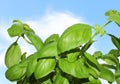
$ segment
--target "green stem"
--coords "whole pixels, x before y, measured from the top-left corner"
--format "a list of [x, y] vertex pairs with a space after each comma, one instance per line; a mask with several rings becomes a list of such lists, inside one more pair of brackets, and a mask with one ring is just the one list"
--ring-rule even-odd
[[[110, 21], [106, 22], [101, 28], [103, 29], [110, 23], [112, 22]], [[96, 32], [95, 32], [91, 39], [92, 41], [94, 37], [95, 39], [95, 35], [96, 36], [100, 33]], [[94, 27], [94, 29], [95, 29], [95, 28]]]
[[15, 42], [19, 42], [18, 41], [20, 37], [20, 35], [16, 40]]
[[110, 21], [108, 21], [108, 22], [104, 24], [101, 28], [103, 29], [110, 23], [112, 22]]
[[93, 36], [92, 36], [90, 40], [92, 41], [95, 37], [96, 35], [97, 37], [98, 33], [96, 31]]

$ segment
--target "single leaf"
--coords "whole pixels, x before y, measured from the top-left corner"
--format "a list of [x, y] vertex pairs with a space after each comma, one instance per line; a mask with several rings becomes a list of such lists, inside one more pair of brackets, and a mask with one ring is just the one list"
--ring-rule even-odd
[[52, 84], [51, 80], [49, 79], [45, 81], [40, 84]]
[[59, 62], [59, 66], [62, 71], [75, 77], [80, 78], [85, 78], [89, 77], [89, 75], [88, 68], [85, 66], [83, 61], [82, 60], [82, 59], [72, 62], [69, 62], [65, 57], [64, 59], [60, 59]]
[[97, 51], [93, 53], [93, 56], [97, 59], [101, 58], [102, 56], [103, 58], [103, 55], [101, 51]]
[[100, 78], [102, 78], [110, 82], [113, 82], [115, 79], [115, 77], [113, 73], [112, 74], [112, 70], [111, 72], [110, 70], [105, 68], [101, 66], [100, 65], [101, 70], [100, 74]]
[[11, 67], [9, 68], [8, 69], [5, 74], [6, 78], [11, 81], [16, 81], [21, 80], [24, 75], [25, 75], [26, 69], [26, 64], [16, 64]]
[[100, 74], [100, 70], [99, 70], [94, 67], [90, 65], [88, 65], [89, 67], [89, 74], [93, 76], [94, 78], [98, 78]]
[[95, 77], [90, 76], [89, 79], [90, 82], [86, 84], [101, 84], [101, 81], [98, 79], [93, 78]]
[[91, 41], [91, 40], [85, 44], [82, 48], [81, 50], [84, 52], [88, 50], [93, 43], [95, 41]]
[[55, 59], [43, 59], [39, 60], [36, 66], [34, 73], [36, 79], [42, 78], [43, 77], [47, 75], [53, 71], [55, 67], [56, 63]]
[[88, 63], [88, 64], [92, 66], [98, 70], [100, 70], [99, 66], [101, 65], [97, 62], [96, 58], [91, 55], [87, 53], [84, 54], [86, 55], [84, 55]]
[[53, 42], [57, 42], [59, 38], [59, 35], [57, 34], [53, 34], [47, 38], [44, 43], [47, 44]]
[[10, 46], [7, 50], [5, 56], [5, 63], [8, 68], [14, 65], [19, 63], [20, 62], [21, 54], [21, 50], [18, 44], [16, 43], [18, 42], [15, 42], [11, 45]]
[[120, 27], [120, 14], [114, 14], [116, 15], [112, 15], [112, 16], [108, 18], [108, 20], [113, 21]]
[[111, 34], [107, 34], [110, 36], [113, 43], [120, 51], [120, 39]]
[[115, 35], [107, 34], [110, 36], [113, 43], [120, 51], [120, 39], [114, 36]]
[[80, 55], [80, 52], [73, 52], [75, 53], [71, 53], [67, 54], [67, 57], [69, 62], [73, 62], [77, 60], [79, 55]]
[[58, 73], [57, 73], [54, 78], [53, 83], [54, 84], [69, 84], [69, 83], [68, 79], [60, 75], [62, 74]]
[[69, 28], [65, 30], [61, 36], [58, 41], [58, 52], [59, 54], [70, 50], [80, 46], [85, 43], [86, 43], [90, 40], [92, 33], [91, 27], [92, 29], [92, 27], [86, 24], [76, 24], [69, 27]]
[[119, 61], [118, 58], [111, 54], [107, 54], [102, 58], [109, 64], [114, 64], [119, 65]]
[[36, 34], [32, 32], [26, 31], [25, 34], [27, 37], [32, 43], [37, 50], [39, 50], [43, 47], [43, 43], [41, 39], [42, 38], [39, 38]]
[[57, 52], [57, 44], [58, 43], [55, 42], [47, 44], [40, 49], [40, 51], [36, 52], [35, 55], [39, 58], [49, 57], [53, 57], [58, 55]]
[[23, 26], [22, 24], [16, 24], [18, 23], [14, 24], [7, 30], [9, 35], [12, 37], [19, 36], [21, 36], [22, 35], [24, 31]]
[[108, 10], [105, 14], [106, 16], [110, 16], [115, 14], [119, 12], [116, 10]]
[[120, 56], [120, 51], [117, 49], [113, 49], [109, 51], [109, 54], [111, 54], [117, 57]]
[[26, 54], [28, 53], [24, 52], [26, 53], [23, 53], [21, 57], [21, 61], [27, 60], [26, 59]]
[[105, 15], [108, 16], [108, 20], [110, 21], [114, 21], [119, 27], [120, 25], [120, 12], [119, 12], [116, 10], [110, 10], [106, 12]]
[[34, 71], [37, 64], [37, 57], [35, 57], [29, 61], [27, 68], [26, 76], [29, 77], [31, 76]]
[[94, 78], [98, 78], [100, 74], [100, 70], [98, 69], [93, 65], [90, 65], [92, 64], [87, 62], [89, 61], [85, 61], [85, 63], [89, 68], [89, 74], [93, 76]]
[[120, 70], [119, 69], [115, 71], [115, 79], [117, 83], [118, 84], [120, 84]]

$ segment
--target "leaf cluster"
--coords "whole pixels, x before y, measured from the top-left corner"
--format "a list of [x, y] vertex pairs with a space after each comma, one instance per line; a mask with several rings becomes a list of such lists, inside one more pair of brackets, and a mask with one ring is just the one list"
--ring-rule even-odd
[[[120, 84], [120, 65], [118, 57], [120, 56], [120, 38], [117, 37], [111, 34], [106, 34], [106, 32], [104, 29], [107, 25], [113, 21], [119, 26], [120, 26], [120, 14], [118, 11], [114, 10], [109, 10], [111, 11], [107, 11], [105, 15], [108, 16], [108, 21], [103, 26], [97, 25], [94, 27], [87, 24], [80, 24], [82, 23], [75, 24], [69, 27], [63, 32], [61, 36], [57, 34], [53, 34], [47, 38], [43, 43], [42, 39], [38, 36], [37, 36], [33, 29], [29, 27], [30, 26], [18, 20], [14, 20], [12, 26], [8, 29], [8, 33], [10, 37], [17, 37], [16, 41], [11, 44], [7, 50], [5, 56], [5, 63], [8, 69], [7, 70], [5, 74], [6, 78], [11, 81], [15, 81], [19, 84], [101, 84], [100, 78], [101, 78], [109, 82], [110, 84], [115, 81], [119, 84]], [[94, 40], [95, 36], [97, 35], [100, 34], [100, 36], [108, 35], [111, 39], [111, 40], [116, 47], [116, 49], [111, 49], [107, 54], [103, 54], [101, 51], [97, 51], [92, 54], [88, 53], [87, 51], [90, 47], [95, 41]], [[26, 52], [21, 53], [21, 49], [18, 42], [20, 38], [22, 38], [28, 43], [36, 48], [36, 52], [35, 52], [29, 56], [26, 56]], [[99, 60], [104, 60], [105, 64], [99, 62]], [[95, 30], [95, 33], [92, 33], [92, 30]], [[111, 71], [111, 69], [115, 70], [115, 72]]]

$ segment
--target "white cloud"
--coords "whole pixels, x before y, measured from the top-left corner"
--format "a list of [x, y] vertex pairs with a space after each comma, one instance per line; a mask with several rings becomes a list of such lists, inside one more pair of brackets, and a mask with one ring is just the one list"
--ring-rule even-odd
[[25, 22], [27, 23], [33, 28], [35, 28], [33, 29], [37, 31], [36, 32], [40, 37], [44, 39], [50, 35], [54, 33], [56, 33], [61, 34], [65, 29], [73, 24], [78, 23], [83, 23], [84, 22], [83, 19], [82, 19], [79, 17], [77, 17], [68, 12], [47, 12], [44, 17], [37, 19], [39, 20], [30, 20]]

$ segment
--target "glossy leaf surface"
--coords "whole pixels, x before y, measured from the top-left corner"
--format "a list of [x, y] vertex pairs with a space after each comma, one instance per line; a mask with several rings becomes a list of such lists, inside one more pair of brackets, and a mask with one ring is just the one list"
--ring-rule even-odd
[[37, 50], [39, 50], [43, 47], [43, 43], [41, 39], [41, 38], [38, 37], [35, 33], [26, 31], [25, 33], [27, 37], [32, 43]]
[[34, 72], [36, 80], [37, 79], [41, 78], [47, 75], [53, 71], [55, 67], [56, 63], [55, 59], [42, 59], [40, 60], [39, 60], [37, 64]]
[[19, 43], [14, 42], [16, 43], [14, 43], [11, 45], [10, 46], [7, 51], [5, 55], [5, 63], [8, 68], [14, 65], [19, 63], [20, 62], [21, 54], [21, 50], [18, 44]]
[[73, 53], [69, 53], [67, 56], [69, 62], [73, 62], [77, 60], [79, 55], [80, 55], [80, 52], [75, 52]]
[[115, 76], [114, 75], [112, 72], [111, 70], [110, 72], [110, 70], [103, 67], [101, 67], [100, 77], [110, 82], [113, 82], [115, 80]]
[[54, 76], [53, 84], [69, 84], [69, 81], [64, 77], [60, 75], [62, 74], [59, 73], [57, 74], [56, 74], [55, 78]]
[[94, 59], [96, 58], [91, 55], [87, 53], [85, 53], [85, 55], [83, 56], [85, 56], [88, 63], [90, 65], [99, 70], [101, 69], [99, 67], [100, 65], [96, 59]]
[[59, 63], [59, 67], [60, 67], [62, 71], [75, 77], [80, 78], [85, 78], [89, 77], [89, 73], [87, 68], [84, 64], [82, 60], [78, 60], [73, 62], [69, 62], [67, 59], [60, 59]]
[[55, 42], [47, 44], [40, 49], [41, 50], [34, 54], [37, 55], [38, 58], [51, 57], [57, 56], [58, 55], [57, 52], [57, 44], [58, 43]]
[[26, 73], [27, 77], [30, 77], [34, 71], [37, 64], [37, 58], [35, 57], [29, 61], [27, 68], [27, 72]]
[[20, 65], [22, 64], [18, 64], [14, 65], [7, 70], [5, 74], [7, 79], [9, 79], [11, 81], [17, 81], [21, 79], [25, 74], [26, 70], [26, 65], [22, 65], [24, 64]]
[[68, 51], [77, 47], [78, 47], [83, 44], [90, 40], [92, 33], [91, 27], [92, 29], [92, 27], [86, 24], [76, 24], [69, 27], [69, 28], [64, 31], [60, 38], [58, 42], [58, 50], [59, 54], [64, 52], [67, 51]]

